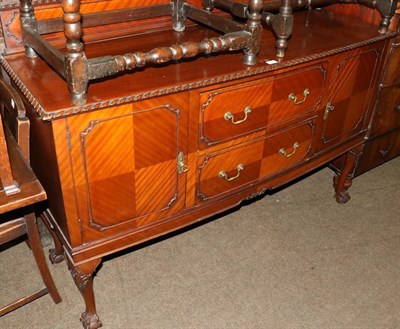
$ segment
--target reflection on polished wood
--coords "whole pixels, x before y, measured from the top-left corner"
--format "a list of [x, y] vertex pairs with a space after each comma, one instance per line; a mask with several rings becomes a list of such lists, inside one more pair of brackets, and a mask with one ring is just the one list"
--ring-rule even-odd
[[[385, 66], [384, 58], [391, 50], [391, 40], [397, 36], [397, 32], [379, 33], [380, 15], [377, 10], [362, 7], [378, 17], [376, 22], [369, 16], [353, 16], [350, 9], [354, 6], [341, 4], [320, 9], [294, 12], [293, 30], [283, 59], [277, 60], [275, 47], [276, 37], [268, 28], [263, 31], [255, 66], [244, 65], [242, 51], [203, 56], [200, 52], [193, 58], [185, 58], [160, 65], [150, 65], [134, 72], [90, 82], [85, 105], [71, 105], [70, 92], [64, 79], [40, 57], [27, 58], [22, 49], [8, 40], [10, 52], [0, 60], [5, 74], [24, 97], [31, 124], [31, 143], [32, 166], [46, 189], [49, 209], [44, 213], [43, 218], [59, 240], [55, 253], [59, 254], [62, 245], [73, 278], [85, 301], [86, 309], [81, 317], [84, 328], [98, 328], [102, 324], [96, 310], [93, 281], [93, 275], [104, 256], [155, 238], [210, 217], [294, 180], [324, 165], [342, 163], [342, 167], [336, 166], [334, 197], [340, 203], [347, 202], [355, 166], [363, 151], [373, 113], [375, 99]], [[115, 59], [122, 54], [132, 54], [133, 45], [145, 54], [158, 47], [164, 47], [161, 58], [169, 58], [173, 49], [196, 48], [204, 40], [222, 40], [219, 32], [188, 21], [184, 33], [173, 31], [170, 23], [155, 19], [139, 22], [150, 29], [145, 33], [136, 21], [85, 28], [85, 60], [78, 44], [73, 45], [78, 51], [76, 58], [83, 61], [110, 56]], [[107, 2], [111, 7], [116, 1], [96, 1], [82, 4], [82, 10], [105, 8]], [[60, 46], [63, 33], [54, 33], [47, 41]], [[36, 7], [36, 15], [53, 15], [52, 8]], [[73, 20], [77, 8], [69, 8], [74, 15], [68, 17], [71, 30], [80, 33]], [[161, 12], [167, 2], [156, 2]], [[125, 8], [126, 2], [120, 2], [120, 9]], [[124, 58], [129, 61], [134, 55]]]

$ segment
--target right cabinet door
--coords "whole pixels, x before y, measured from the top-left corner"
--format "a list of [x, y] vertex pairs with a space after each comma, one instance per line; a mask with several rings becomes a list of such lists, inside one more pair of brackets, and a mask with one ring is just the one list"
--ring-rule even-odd
[[322, 148], [338, 143], [356, 135], [366, 129], [367, 125], [367, 120], [372, 109], [372, 97], [374, 93], [372, 92], [375, 88], [376, 76], [379, 64], [380, 52], [378, 48], [374, 47], [348, 53], [337, 60], [332, 62], [330, 69], [330, 81], [327, 102], [322, 113]]

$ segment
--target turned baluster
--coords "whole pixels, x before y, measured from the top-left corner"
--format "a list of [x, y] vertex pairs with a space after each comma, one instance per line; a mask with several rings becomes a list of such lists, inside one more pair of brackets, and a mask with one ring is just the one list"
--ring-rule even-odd
[[179, 32], [181, 32], [185, 30], [185, 22], [186, 18], [184, 10], [184, 5], [186, 2], [186, 0], [173, 0], [173, 27], [174, 31]]
[[86, 101], [86, 93], [88, 82], [88, 65], [86, 56], [84, 52], [84, 46], [81, 40], [82, 36], [82, 29], [80, 9], [80, 0], [63, 0], [62, 3], [63, 12], [64, 32], [66, 39], [66, 49], [67, 51], [65, 59], [65, 67], [68, 84], [72, 97], [72, 103], [76, 105], [83, 105]]
[[293, 22], [292, 7], [291, 0], [282, 0], [278, 16], [280, 18], [277, 20], [279, 23], [279, 25], [275, 31], [277, 38], [276, 44], [277, 52], [277, 57], [284, 57], [285, 52], [288, 46], [288, 38], [291, 36], [293, 27]]
[[250, 0], [249, 5], [248, 18], [246, 26], [246, 31], [251, 33], [251, 35], [247, 49], [243, 52], [245, 52], [244, 60], [244, 64], [249, 65], [256, 65], [256, 57], [260, 49], [262, 31], [261, 20], [261, 12], [263, 9], [263, 0]]
[[[21, 26], [28, 27], [29, 27], [36, 31], [37, 29], [37, 24], [36, 19], [34, 15], [34, 9], [31, 0], [21, 0], [20, 3], [20, 18]], [[25, 45], [25, 52], [26, 56], [30, 58], [34, 58], [38, 56], [37, 55], [33, 48], [26, 44]]]
[[203, 9], [207, 10], [208, 11], [212, 11], [214, 7], [214, 0], [202, 0], [202, 5]]

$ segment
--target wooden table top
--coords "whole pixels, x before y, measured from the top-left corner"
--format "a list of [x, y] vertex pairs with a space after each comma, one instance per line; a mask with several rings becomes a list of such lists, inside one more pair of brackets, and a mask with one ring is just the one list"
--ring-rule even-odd
[[[21, 54], [6, 55], [2, 60], [2, 64], [32, 104], [42, 119], [47, 120], [92, 110], [152, 97], [200, 87], [272, 71], [344, 51], [356, 47], [393, 36], [394, 31], [384, 35], [380, 35], [376, 26], [341, 15], [336, 15], [328, 10], [312, 10], [295, 13], [293, 34], [289, 41], [289, 46], [282, 62], [270, 65], [264, 62], [275, 59], [275, 37], [270, 30], [264, 29], [261, 50], [255, 66], [244, 66], [242, 53], [232, 53], [206, 57], [202, 56], [194, 60], [187, 60], [157, 67], [148, 67], [112, 78], [89, 83], [87, 104], [81, 107], [73, 106], [70, 102], [70, 95], [65, 81], [40, 58], [30, 59]], [[118, 55], [138, 51], [148, 51], [156, 47], [170, 45], [187, 41], [197, 41], [217, 35], [215, 31], [199, 26], [191, 26], [183, 33], [177, 33], [170, 30], [115, 39], [85, 45], [85, 51], [88, 58], [109, 55]]]

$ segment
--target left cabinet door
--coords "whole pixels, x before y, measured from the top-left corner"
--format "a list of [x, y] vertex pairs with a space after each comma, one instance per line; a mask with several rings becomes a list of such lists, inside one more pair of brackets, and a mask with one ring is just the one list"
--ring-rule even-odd
[[[66, 119], [58, 124], [60, 138], [58, 152], [59, 168], [68, 167], [62, 170], [63, 194], [68, 223], [76, 231], [76, 222], [80, 228], [81, 244], [124, 232], [136, 230], [164, 220], [184, 207], [185, 173], [178, 169], [182, 154], [186, 154], [187, 144], [186, 138], [187, 118], [185, 95], [173, 98], [166, 97], [159, 99], [119, 106], [95, 112], [76, 115]], [[63, 143], [68, 149], [68, 155], [62, 148]]]

